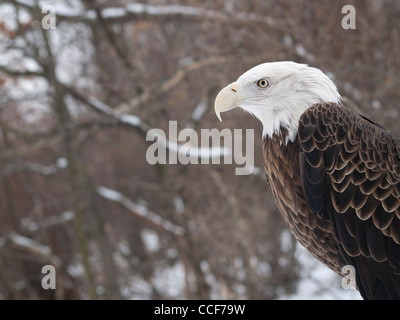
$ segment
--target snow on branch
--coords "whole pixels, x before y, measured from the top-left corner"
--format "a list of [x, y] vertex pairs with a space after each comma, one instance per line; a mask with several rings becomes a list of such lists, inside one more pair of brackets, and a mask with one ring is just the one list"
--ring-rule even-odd
[[121, 193], [113, 189], [108, 188], [100, 185], [97, 189], [97, 193], [104, 198], [119, 203], [131, 212], [135, 216], [143, 219], [154, 226], [162, 229], [177, 236], [182, 236], [185, 232], [183, 228], [174, 224], [158, 215], [158, 214], [151, 211], [145, 206], [136, 203], [131, 200], [127, 197]]
[[191, 121], [196, 123], [200, 121], [206, 112], [208, 108], [207, 101], [206, 99], [203, 99], [196, 107], [193, 112], [191, 116]]
[[[118, 113], [109, 106], [93, 97], [86, 98], [75, 90], [69, 87], [65, 87], [74, 97], [88, 105], [93, 109], [112, 118], [117, 120], [121, 123], [137, 129], [146, 134], [148, 134], [151, 139], [155, 138], [151, 127], [137, 116], [123, 113]], [[205, 147], [190, 147], [190, 153], [191, 157], [200, 159], [211, 159], [225, 157], [231, 155], [231, 150], [226, 147], [222, 148], [218, 146], [209, 148]], [[161, 134], [161, 136], [157, 135], [158, 143], [162, 145], [169, 150], [185, 157], [187, 156], [187, 148], [183, 148], [179, 143], [165, 139]]]
[[14, 244], [25, 249], [27, 249], [32, 252], [43, 256], [47, 256], [51, 254], [51, 249], [47, 246], [40, 243], [30, 238], [14, 233], [13, 233], [8, 236], [9, 240]]
[[9, 244], [24, 250], [32, 254], [40, 256], [44, 258], [55, 266], [58, 266], [62, 263], [59, 257], [54, 255], [50, 247], [43, 244], [35, 240], [21, 235], [13, 232], [14, 233], [7, 234], [6, 236], [0, 237], [0, 249], [6, 245]]
[[[117, 22], [134, 20], [139, 17], [144, 18], [170, 18], [203, 19], [234, 23], [246, 24], [253, 23], [264, 24], [270, 26], [274, 26], [278, 23], [275, 19], [258, 15], [254, 13], [240, 12], [230, 12], [207, 9], [193, 6], [177, 5], [152, 5], [140, 3], [128, 3], [124, 6], [103, 8], [100, 12], [101, 17], [110, 22]], [[64, 4], [60, 4], [54, 3], [55, 11], [58, 18], [62, 20], [66, 20], [72, 22], [83, 22], [90, 23], [96, 21], [97, 17], [95, 10], [91, 9], [87, 10], [69, 7]], [[8, 2], [17, 4], [29, 10], [37, 10], [35, 0], [5, 0]], [[39, 0], [39, 8], [43, 5]]]
[[61, 170], [66, 168], [68, 166], [68, 162], [66, 158], [59, 158], [55, 164], [51, 165], [44, 165], [36, 163], [30, 162], [20, 163], [16, 163], [8, 164], [3, 170], [3, 175], [9, 175], [26, 170], [32, 171], [46, 176], [54, 175]]
[[19, 70], [11, 69], [5, 66], [1, 65], [0, 66], [0, 72], [12, 76], [31, 77], [31, 76], [44, 77], [44, 72], [28, 70]]
[[46, 228], [58, 225], [63, 224], [74, 219], [75, 215], [74, 213], [69, 211], [65, 211], [59, 215], [47, 217], [39, 221], [35, 221], [28, 219], [30, 218], [25, 218], [21, 219], [21, 226], [25, 228], [30, 232], [35, 232], [43, 228]]
[[103, 113], [117, 120], [122, 123], [129, 125], [133, 127], [139, 128], [145, 132], [146, 132], [151, 129], [151, 127], [145, 123], [138, 117], [134, 115], [126, 114], [117, 114], [112, 108], [100, 101], [93, 97], [89, 97], [88, 100], [89, 105], [101, 113]]

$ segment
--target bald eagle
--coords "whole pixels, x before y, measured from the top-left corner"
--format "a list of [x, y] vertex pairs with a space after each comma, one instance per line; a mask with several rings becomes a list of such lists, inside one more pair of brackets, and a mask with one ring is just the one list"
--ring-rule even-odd
[[292, 62], [285, 61], [261, 64], [251, 69], [220, 91], [215, 100], [215, 112], [219, 119], [221, 113], [239, 107], [252, 114], [261, 121], [263, 128], [263, 153], [266, 176], [277, 206], [293, 235], [315, 257], [331, 269], [343, 276], [345, 266], [354, 266], [357, 288], [364, 299], [400, 299], [400, 139], [378, 124], [352, 111], [341, 104], [341, 97], [334, 83], [319, 69]]

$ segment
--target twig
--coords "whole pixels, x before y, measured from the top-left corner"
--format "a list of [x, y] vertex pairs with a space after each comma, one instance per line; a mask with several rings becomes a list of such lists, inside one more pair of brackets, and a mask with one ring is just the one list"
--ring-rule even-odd
[[5, 149], [4, 151], [0, 152], [0, 158], [13, 157], [20, 156], [27, 153], [36, 151], [39, 149], [49, 147], [53, 145], [56, 145], [60, 143], [62, 139], [62, 134], [57, 134], [57, 135], [53, 137], [48, 139], [40, 140], [33, 142], [33, 143], [20, 146], [10, 149]]
[[121, 193], [113, 189], [108, 188], [100, 185], [97, 189], [97, 193], [104, 198], [113, 201], [120, 203], [124, 207], [129, 210], [132, 215], [143, 220], [159, 229], [166, 231], [176, 236], [181, 236], [185, 233], [184, 229], [163, 218], [159, 215], [151, 211], [146, 207], [142, 205], [136, 203], [131, 200]]
[[1, 66], [0, 64], [0, 72], [4, 73], [11, 76], [26, 77], [32, 76], [43, 77], [45, 76], [45, 74], [41, 72], [35, 71], [25, 70], [21, 71], [17, 70], [12, 70], [4, 66]]
[[44, 165], [36, 163], [31, 162], [19, 163], [12, 163], [5, 166], [3, 170], [3, 174], [8, 176], [22, 171], [27, 170], [35, 172], [47, 176], [53, 175], [63, 169], [67, 167], [68, 163], [65, 158], [59, 158], [56, 164], [50, 165]]

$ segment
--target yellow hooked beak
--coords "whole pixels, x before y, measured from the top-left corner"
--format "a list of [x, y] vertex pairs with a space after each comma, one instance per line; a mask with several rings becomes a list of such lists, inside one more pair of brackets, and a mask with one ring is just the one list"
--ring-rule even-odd
[[215, 107], [215, 112], [219, 120], [222, 122], [221, 118], [220, 113], [231, 110], [237, 107], [238, 106], [239, 96], [239, 85], [237, 82], [233, 82], [221, 90], [217, 96], [215, 102], [214, 109]]

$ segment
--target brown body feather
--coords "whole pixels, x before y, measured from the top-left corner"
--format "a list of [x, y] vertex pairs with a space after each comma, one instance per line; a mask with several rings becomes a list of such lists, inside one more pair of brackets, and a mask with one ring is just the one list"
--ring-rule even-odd
[[282, 129], [279, 135], [264, 139], [264, 157], [265, 169], [277, 205], [291, 231], [302, 245], [306, 247], [315, 257], [340, 274], [344, 265], [351, 264], [356, 268], [357, 284], [364, 298], [400, 298], [400, 140], [388, 131], [338, 104], [315, 104], [303, 114], [299, 122], [298, 136], [294, 142], [285, 143], [286, 130]]
[[292, 233], [301, 244], [305, 247], [318, 259], [332, 269], [339, 273], [341, 272], [341, 267], [347, 264], [340, 256], [339, 250], [333, 228], [329, 220], [325, 219], [314, 214], [307, 203], [303, 189], [300, 171], [300, 162], [288, 163], [293, 159], [299, 159], [300, 150], [297, 138], [294, 143], [290, 143], [284, 148], [285, 135], [274, 135], [272, 139], [268, 138], [264, 139], [264, 159], [265, 169], [272, 192], [279, 210]]

